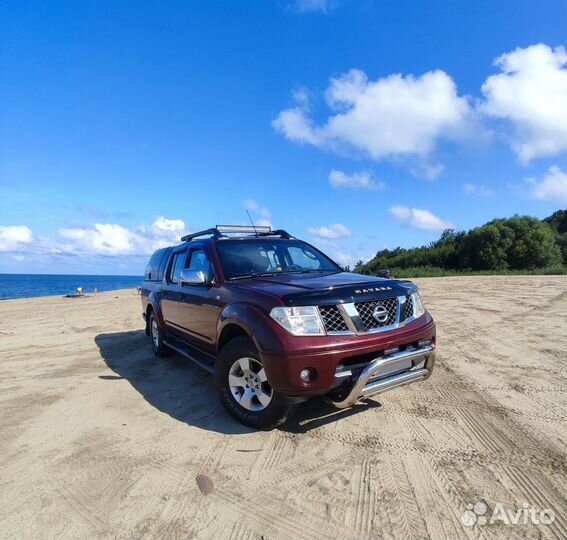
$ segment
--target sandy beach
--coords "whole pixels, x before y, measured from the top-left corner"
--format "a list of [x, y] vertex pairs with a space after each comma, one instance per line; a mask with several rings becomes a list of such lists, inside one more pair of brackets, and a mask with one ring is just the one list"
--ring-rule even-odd
[[[139, 295], [132, 289], [75, 299], [54, 297], [0, 302], [0, 539], [171, 538], [259, 539], [370, 538], [565, 538], [567, 533], [567, 277], [516, 276], [512, 277], [439, 278], [416, 280], [438, 325], [438, 362], [430, 380], [389, 393], [341, 412], [318, 400], [304, 404], [290, 424], [271, 432], [256, 432], [233, 421], [219, 405], [210, 376], [178, 355], [165, 359], [155, 359], [143, 330]], [[555, 520], [549, 525], [491, 523], [464, 526], [461, 518], [468, 505], [485, 502], [488, 516], [497, 503], [515, 511], [524, 505], [555, 511]]]

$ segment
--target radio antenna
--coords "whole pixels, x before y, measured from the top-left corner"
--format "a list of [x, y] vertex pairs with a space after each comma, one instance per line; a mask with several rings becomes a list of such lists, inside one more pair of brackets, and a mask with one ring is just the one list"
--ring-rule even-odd
[[258, 235], [256, 228], [252, 219], [249, 211], [247, 209], [246, 212], [248, 216], [255, 233], [255, 236], [259, 236]]

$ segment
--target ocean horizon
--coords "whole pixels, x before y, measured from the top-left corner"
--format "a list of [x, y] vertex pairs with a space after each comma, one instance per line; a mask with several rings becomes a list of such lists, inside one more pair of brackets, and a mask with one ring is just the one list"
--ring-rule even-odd
[[76, 293], [78, 287], [82, 287], [84, 294], [93, 294], [96, 288], [100, 292], [129, 288], [134, 288], [140, 286], [143, 280], [143, 276], [101, 275], [57, 274], [0, 274], [0, 300], [4, 300], [50, 296], [62, 296]]

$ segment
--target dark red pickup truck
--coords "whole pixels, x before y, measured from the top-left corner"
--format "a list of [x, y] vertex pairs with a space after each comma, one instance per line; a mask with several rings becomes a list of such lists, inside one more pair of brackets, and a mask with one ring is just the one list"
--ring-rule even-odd
[[155, 354], [161, 357], [174, 349], [213, 373], [221, 401], [230, 414], [246, 425], [269, 429], [286, 421], [301, 401], [323, 394], [338, 408], [349, 407], [360, 399], [427, 378], [431, 375], [435, 358], [435, 323], [423, 306], [416, 286], [412, 282], [372, 277], [345, 272], [329, 258], [310, 244], [294, 238], [282, 230], [272, 230], [268, 227], [219, 226], [183, 237], [181, 245], [158, 250], [151, 258], [146, 270], [142, 294], [143, 314]]

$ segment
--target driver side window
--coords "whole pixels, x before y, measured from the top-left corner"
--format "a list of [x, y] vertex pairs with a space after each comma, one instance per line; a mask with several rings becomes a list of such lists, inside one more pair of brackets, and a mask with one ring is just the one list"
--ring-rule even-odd
[[208, 279], [212, 279], [212, 266], [209, 258], [207, 253], [202, 249], [198, 248], [193, 250], [187, 260], [184, 268], [197, 271], [202, 271]]
[[175, 254], [171, 264], [169, 276], [169, 282], [173, 284], [179, 284], [179, 277], [185, 261], [187, 257], [186, 251], [181, 253]]

